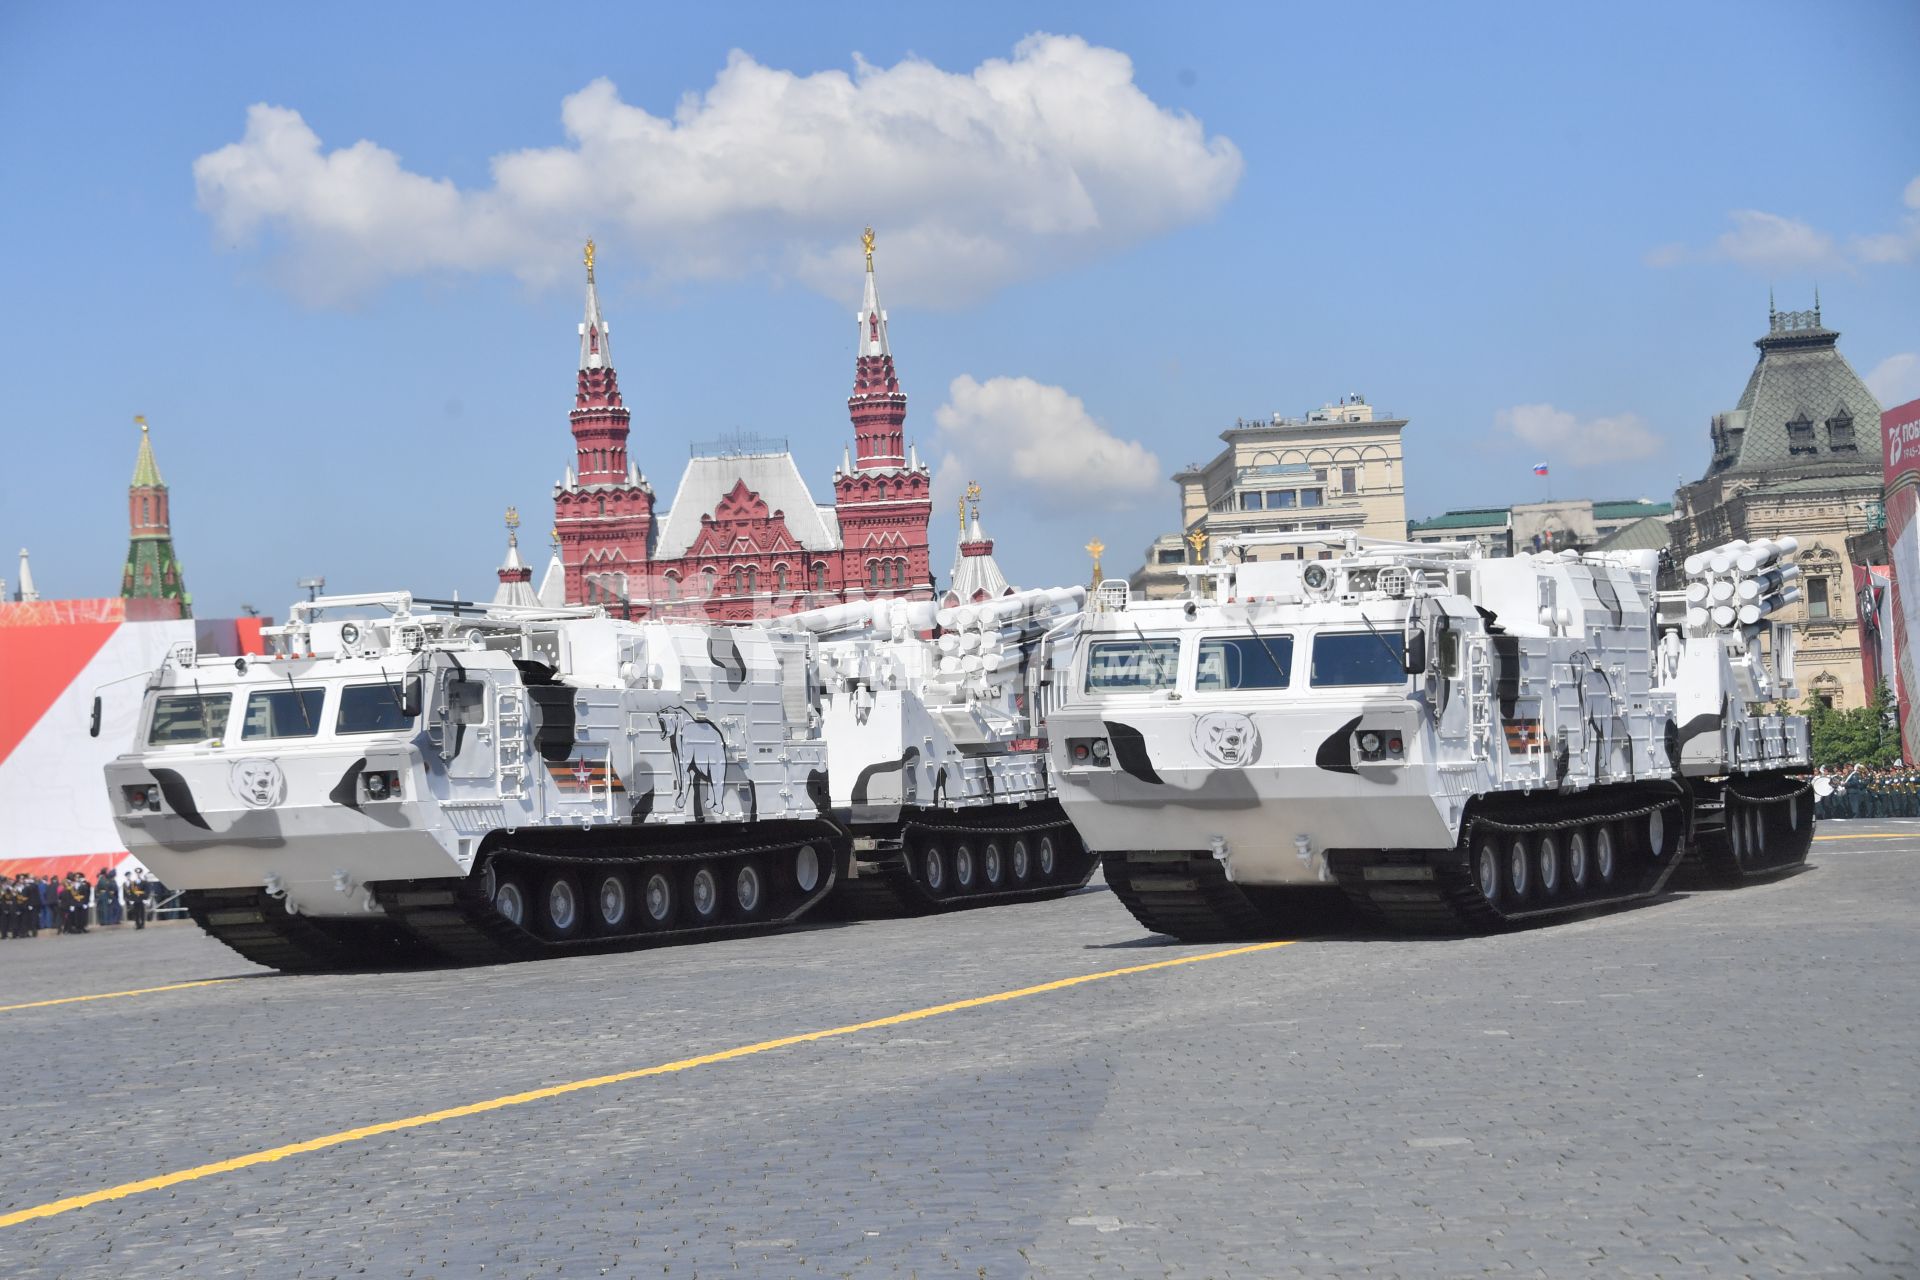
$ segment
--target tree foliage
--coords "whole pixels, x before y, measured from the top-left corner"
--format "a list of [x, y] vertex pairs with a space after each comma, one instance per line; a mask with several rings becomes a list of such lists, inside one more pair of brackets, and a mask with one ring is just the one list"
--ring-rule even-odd
[[1816, 698], [1810, 699], [1805, 709], [1810, 725], [1812, 757], [1815, 765], [1826, 767], [1843, 767], [1858, 763], [1870, 766], [1891, 765], [1901, 758], [1901, 746], [1890, 690], [1882, 680], [1875, 688], [1871, 701], [1863, 708], [1831, 709]]

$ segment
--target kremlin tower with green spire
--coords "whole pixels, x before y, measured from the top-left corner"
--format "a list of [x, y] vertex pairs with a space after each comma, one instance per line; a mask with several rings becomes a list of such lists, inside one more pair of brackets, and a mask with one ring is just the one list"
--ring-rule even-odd
[[123, 578], [122, 597], [127, 599], [168, 600], [177, 602], [180, 618], [191, 617], [191, 596], [186, 591], [171, 539], [168, 491], [157, 466], [145, 417], [135, 416], [142, 435], [129, 494], [131, 539]]

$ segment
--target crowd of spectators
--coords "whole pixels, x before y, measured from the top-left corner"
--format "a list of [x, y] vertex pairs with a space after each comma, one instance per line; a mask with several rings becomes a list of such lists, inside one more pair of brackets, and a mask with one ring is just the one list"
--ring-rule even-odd
[[0, 939], [87, 933], [94, 927], [132, 923], [136, 930], [143, 929], [164, 897], [165, 887], [143, 872], [130, 869], [118, 875], [104, 867], [91, 879], [77, 870], [64, 876], [19, 874], [11, 878], [0, 878]]

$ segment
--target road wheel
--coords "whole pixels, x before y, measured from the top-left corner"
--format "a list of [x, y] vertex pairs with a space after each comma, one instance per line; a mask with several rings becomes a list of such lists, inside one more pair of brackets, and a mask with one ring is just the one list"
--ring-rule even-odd
[[1568, 835], [1566, 847], [1567, 873], [1566, 879], [1568, 891], [1576, 895], [1584, 893], [1588, 887], [1589, 871], [1589, 835], [1585, 829], [1575, 829]]
[[981, 867], [985, 888], [991, 891], [999, 889], [1003, 882], [1005, 874], [1005, 864], [1002, 850], [999, 841], [988, 840], [981, 851]]
[[1728, 798], [1723, 816], [1723, 821], [1730, 850], [1737, 865], [1744, 868], [1750, 864], [1751, 855], [1748, 845], [1745, 813], [1735, 800]]
[[696, 926], [707, 926], [718, 922], [722, 908], [722, 900], [718, 876], [710, 865], [701, 864], [689, 874], [683, 896], [688, 910], [690, 922]]
[[1755, 863], [1764, 861], [1766, 850], [1766, 806], [1755, 805], [1748, 808], [1751, 815], [1749, 841]]
[[1044, 834], [1039, 837], [1036, 850], [1038, 877], [1043, 881], [1051, 880], [1054, 876], [1057, 862], [1055, 838], [1050, 834]]
[[757, 860], [747, 859], [735, 868], [732, 879], [732, 901], [739, 918], [748, 920], [756, 918], [765, 911], [767, 900], [765, 874]]
[[492, 882], [491, 898], [496, 911], [511, 924], [524, 928], [528, 923], [528, 908], [529, 896], [522, 878], [510, 872], [505, 871], [493, 872], [490, 867]]
[[1538, 839], [1536, 849], [1538, 882], [1541, 894], [1546, 899], [1555, 899], [1560, 892], [1561, 878], [1559, 838], [1554, 833], [1542, 833]]
[[1475, 847], [1473, 868], [1476, 886], [1485, 902], [1497, 908], [1501, 901], [1502, 858], [1497, 844], [1492, 838], [1484, 838]]
[[642, 885], [640, 903], [642, 924], [649, 930], [663, 929], [671, 925], [677, 903], [677, 897], [672, 879], [665, 870], [654, 870], [646, 873]]
[[922, 884], [931, 896], [942, 897], [947, 889], [947, 872], [945, 855], [937, 842], [928, 838], [921, 843], [918, 852], [916, 869]]
[[971, 844], [963, 839], [955, 842], [952, 849], [953, 875], [955, 891], [962, 894], [971, 893], [975, 890], [977, 875], [977, 864], [975, 852]]
[[1525, 837], [1516, 835], [1512, 840], [1508, 850], [1505, 887], [1512, 903], [1519, 905], [1526, 901], [1530, 884], [1531, 855]]
[[630, 927], [633, 915], [631, 899], [626, 879], [622, 874], [609, 872], [599, 877], [595, 898], [597, 923], [601, 932], [612, 933], [622, 932]]
[[540, 897], [541, 923], [547, 935], [556, 940], [570, 939], [579, 935], [585, 921], [579, 880], [570, 872], [557, 872], [546, 877]]
[[1616, 870], [1616, 849], [1614, 831], [1611, 824], [1601, 824], [1595, 831], [1593, 849], [1593, 873], [1596, 886], [1602, 888], [1610, 886], [1614, 878]]
[[1666, 855], [1671, 837], [1670, 826], [1666, 816], [1666, 809], [1654, 809], [1646, 818], [1644, 828], [1647, 852], [1650, 858], [1657, 861]]
[[1032, 875], [1032, 855], [1028, 843], [1024, 837], [1015, 837], [1010, 846], [1009, 863], [1009, 872], [1015, 885], [1025, 885]]
[[794, 863], [794, 877], [795, 885], [803, 895], [810, 895], [819, 887], [823, 872], [823, 865], [820, 853], [816, 846], [807, 843], [797, 850]]

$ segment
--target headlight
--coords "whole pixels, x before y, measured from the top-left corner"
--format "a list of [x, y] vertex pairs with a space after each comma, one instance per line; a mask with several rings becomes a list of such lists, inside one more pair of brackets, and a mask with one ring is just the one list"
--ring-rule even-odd
[[1378, 733], [1364, 732], [1359, 735], [1358, 742], [1363, 753], [1369, 756], [1378, 755], [1381, 749], [1381, 741]]
[[343, 644], [350, 646], [356, 643], [360, 634], [358, 626], [350, 622], [342, 625], [340, 632], [340, 638]]
[[1090, 749], [1092, 758], [1095, 763], [1103, 766], [1108, 764], [1110, 760], [1110, 749], [1108, 741], [1103, 738], [1093, 740]]
[[368, 771], [363, 776], [363, 787], [367, 800], [379, 801], [398, 798], [399, 784], [399, 774], [393, 771]]
[[123, 793], [128, 809], [135, 812], [148, 811], [159, 811], [161, 807], [161, 794], [157, 785], [148, 784], [124, 785]]

